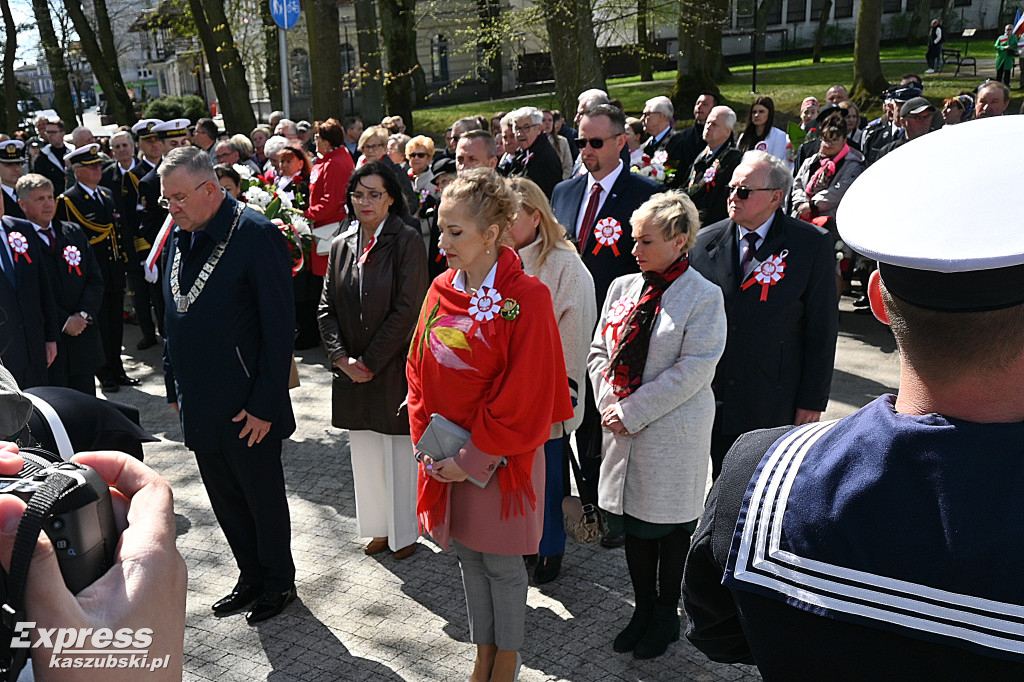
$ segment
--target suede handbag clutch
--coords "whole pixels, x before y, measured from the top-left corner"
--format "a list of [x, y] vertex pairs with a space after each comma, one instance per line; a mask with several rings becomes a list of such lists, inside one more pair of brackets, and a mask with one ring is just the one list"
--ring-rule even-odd
[[[437, 413], [432, 413], [430, 422], [415, 446], [417, 459], [422, 461], [421, 456], [426, 454], [433, 460], [438, 461], [458, 455], [470, 438], [470, 432]], [[481, 488], [486, 487], [486, 482], [482, 483], [469, 476], [466, 480]]]

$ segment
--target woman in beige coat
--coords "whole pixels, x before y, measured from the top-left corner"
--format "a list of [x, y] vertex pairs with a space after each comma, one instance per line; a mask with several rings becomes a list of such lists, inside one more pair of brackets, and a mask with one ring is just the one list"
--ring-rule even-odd
[[626, 533], [626, 557], [636, 601], [633, 617], [614, 642], [616, 652], [633, 651], [635, 658], [651, 658], [662, 654], [679, 635], [678, 612], [683, 566], [691, 535], [702, 510], [709, 463], [711, 429], [716, 407], [710, 384], [726, 342], [726, 320], [721, 290], [689, 266], [687, 253], [695, 242], [700, 220], [691, 200], [679, 191], [655, 195], [632, 214], [634, 253], [642, 273], [618, 278], [611, 284], [590, 351], [588, 369], [605, 429], [598, 504], [606, 513], [610, 532]]

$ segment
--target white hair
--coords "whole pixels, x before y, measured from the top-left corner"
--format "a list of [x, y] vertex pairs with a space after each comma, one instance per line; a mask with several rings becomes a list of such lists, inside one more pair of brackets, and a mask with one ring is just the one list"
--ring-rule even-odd
[[264, 147], [264, 155], [268, 158], [274, 159], [289, 143], [288, 139], [279, 135], [274, 135], [267, 140]]
[[593, 88], [595, 89], [589, 89], [581, 93], [578, 97], [578, 104], [587, 104], [591, 106], [599, 104], [607, 104], [611, 101], [608, 95], [604, 90]]
[[709, 114], [709, 118], [717, 112], [725, 115], [724, 125], [731, 130], [735, 127], [737, 117], [734, 111], [730, 108], [724, 105], [720, 105], [713, 108]]
[[674, 107], [670, 99], [664, 96], [659, 96], [648, 100], [645, 104], [645, 110], [649, 109], [650, 111], [663, 114], [670, 119], [674, 117]]
[[535, 125], [540, 125], [543, 120], [543, 113], [538, 108], [531, 106], [527, 106], [514, 110], [509, 114], [513, 122], [517, 121], [524, 118], [529, 118], [531, 123]]
[[768, 166], [767, 185], [772, 188], [782, 189], [784, 197], [789, 197], [791, 192], [794, 179], [788, 164], [778, 157], [761, 150], [752, 150], [743, 154], [741, 165], [749, 167], [764, 164]]

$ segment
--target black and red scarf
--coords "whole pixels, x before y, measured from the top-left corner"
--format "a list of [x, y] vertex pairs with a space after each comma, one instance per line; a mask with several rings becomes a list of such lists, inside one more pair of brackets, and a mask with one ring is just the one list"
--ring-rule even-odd
[[662, 295], [669, 286], [689, 268], [688, 256], [684, 255], [663, 273], [647, 271], [642, 273], [646, 286], [636, 304], [621, 325], [616, 343], [604, 376], [611, 386], [614, 394], [621, 398], [630, 395], [640, 387], [647, 359], [651, 337], [660, 307]]

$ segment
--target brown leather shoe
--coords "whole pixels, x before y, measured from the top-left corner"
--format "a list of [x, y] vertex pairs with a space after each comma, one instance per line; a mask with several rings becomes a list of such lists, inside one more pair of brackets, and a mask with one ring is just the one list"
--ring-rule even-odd
[[413, 543], [394, 552], [393, 555], [394, 559], [398, 560], [402, 560], [408, 558], [415, 552], [417, 547], [417, 543]]
[[366, 546], [363, 552], [367, 555], [374, 555], [382, 552], [388, 549], [388, 542], [387, 538], [373, 538]]

